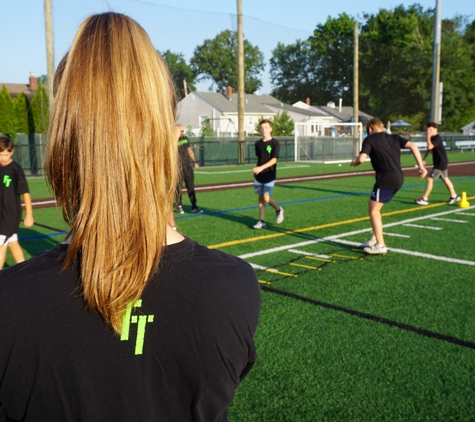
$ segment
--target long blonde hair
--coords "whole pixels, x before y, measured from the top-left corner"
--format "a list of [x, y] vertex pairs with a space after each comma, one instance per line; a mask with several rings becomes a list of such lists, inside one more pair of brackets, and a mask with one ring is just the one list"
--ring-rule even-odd
[[139, 299], [150, 277], [156, 272], [166, 243], [166, 227], [177, 182], [177, 157], [174, 125], [176, 106], [175, 91], [167, 68], [155, 49], [144, 29], [136, 21], [124, 15], [110, 12], [91, 16], [82, 23], [76, 35], [71, 49], [58, 68], [55, 78], [56, 97], [48, 137], [45, 161], [46, 175], [70, 228], [70, 243], [64, 267], [74, 264], [79, 265], [81, 286], [86, 307], [99, 312], [110, 327], [120, 334], [123, 315], [129, 304]]

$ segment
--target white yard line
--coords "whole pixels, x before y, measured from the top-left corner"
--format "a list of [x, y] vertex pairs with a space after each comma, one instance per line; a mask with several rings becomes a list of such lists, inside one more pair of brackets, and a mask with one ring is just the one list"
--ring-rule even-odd
[[440, 227], [427, 226], [414, 224], [404, 224], [404, 226], [409, 227], [424, 229], [431, 230], [442, 230], [442, 228]]
[[456, 223], [468, 223], [468, 221], [464, 220], [458, 220], [442, 218], [437, 218], [433, 217], [435, 218], [431, 218], [431, 220], [442, 221], [444, 221]]
[[[320, 238], [308, 241], [268, 249], [240, 255], [240, 258], [245, 259], [253, 257], [297, 248], [318, 243], [330, 241], [335, 241], [338, 243], [347, 244], [353, 246], [360, 246], [361, 243], [341, 239], [341, 238], [355, 235], [367, 232], [371, 232], [371, 228], [364, 229], [338, 234], [324, 238]], [[419, 252], [393, 248], [387, 248], [392, 252], [404, 254], [436, 260], [466, 265], [475, 266], [475, 262], [471, 261], [439, 256]], [[409, 224], [416, 221], [421, 221], [440, 216], [462, 212], [458, 209], [452, 210], [404, 220], [397, 222], [387, 224], [382, 226], [385, 228]], [[467, 208], [466, 210], [475, 209], [475, 205]], [[421, 226], [425, 228], [427, 226]]]
[[[248, 173], [250, 174], [252, 170], [250, 169], [243, 170], [227, 171], [222, 171], [210, 172], [198, 170], [194, 169], [194, 174], [203, 174], [207, 175], [224, 174], [244, 173]], [[307, 168], [311, 166], [307, 165], [301, 165], [299, 166], [280, 166], [278, 167], [279, 171], [288, 169], [303, 168]]]
[[463, 212], [459, 212], [460, 215], [473, 216], [475, 216], [475, 213], [469, 213]]
[[333, 258], [329, 255], [312, 253], [295, 249], [290, 249], [287, 251], [294, 253], [302, 255], [306, 255], [315, 257], [320, 258], [327, 259], [331, 259]]
[[396, 237], [409, 238], [412, 236], [396, 233], [384, 232], [383, 235], [385, 236]]
[[277, 271], [278, 270], [270, 267], [268, 267], [262, 266], [257, 264], [249, 263], [254, 269], [263, 270], [273, 271]]

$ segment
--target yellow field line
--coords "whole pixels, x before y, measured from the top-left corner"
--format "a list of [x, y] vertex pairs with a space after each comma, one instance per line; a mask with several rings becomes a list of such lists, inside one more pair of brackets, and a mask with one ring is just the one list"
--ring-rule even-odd
[[320, 268], [312, 266], [302, 264], [294, 263], [289, 263], [289, 265], [305, 268], [315, 270], [320, 269]]
[[[304, 228], [266, 235], [231, 241], [209, 246], [210, 249], [216, 249], [231, 246], [259, 241], [290, 235], [311, 231], [313, 231], [350, 224], [363, 221], [369, 220], [369, 216], [363, 217], [326, 224]], [[386, 217], [401, 214], [408, 213], [441, 206], [446, 205], [446, 202], [442, 202], [434, 204], [421, 207], [421, 206], [409, 209], [394, 211], [382, 214], [382, 217]], [[467, 198], [468, 199], [475, 199], [475, 196]]]

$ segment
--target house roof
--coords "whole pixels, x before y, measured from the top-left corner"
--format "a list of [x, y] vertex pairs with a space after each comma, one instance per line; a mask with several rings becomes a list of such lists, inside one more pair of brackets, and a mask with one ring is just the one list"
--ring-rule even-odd
[[30, 90], [29, 85], [29, 84], [6, 83], [1, 83], [0, 81], [0, 89], [4, 89], [3, 88], [4, 85], [12, 98], [16, 98], [19, 94], [21, 92], [23, 92], [27, 97], [30, 101], [35, 91]]
[[[245, 94], [245, 113], [265, 115], [276, 110], [274, 109], [296, 113], [306, 116], [317, 117], [328, 114], [320, 110], [299, 108], [282, 102], [276, 98], [270, 95]], [[238, 107], [239, 95], [234, 93], [231, 99], [220, 93], [193, 92], [193, 93], [207, 102], [217, 109], [222, 113], [238, 113]]]
[[466, 125], [461, 128], [463, 130], [468, 129], [466, 130], [471, 129], [475, 129], [475, 121], [472, 122]]
[[[343, 122], [350, 122], [354, 116], [353, 107], [349, 106], [345, 106], [341, 107], [341, 113], [338, 107], [333, 108], [329, 106], [319, 106], [317, 107], [323, 110], [329, 114], [334, 116], [339, 119]], [[358, 112], [359, 119], [364, 122], [374, 117], [360, 110]]]

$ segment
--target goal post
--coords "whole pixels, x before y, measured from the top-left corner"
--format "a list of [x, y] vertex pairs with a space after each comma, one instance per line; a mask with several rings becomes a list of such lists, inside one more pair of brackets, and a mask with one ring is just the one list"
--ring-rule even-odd
[[305, 122], [303, 123], [295, 123], [294, 135], [295, 141], [295, 162], [302, 162], [327, 163], [348, 162], [358, 154], [361, 148], [363, 137], [363, 127], [362, 123], [341, 123], [319, 122]]

